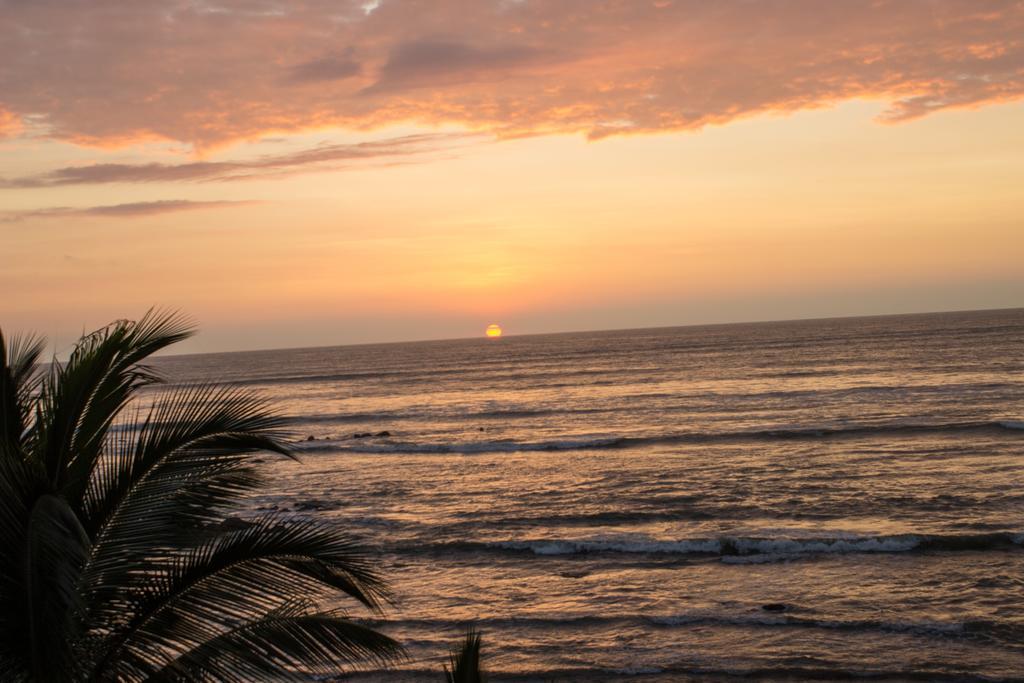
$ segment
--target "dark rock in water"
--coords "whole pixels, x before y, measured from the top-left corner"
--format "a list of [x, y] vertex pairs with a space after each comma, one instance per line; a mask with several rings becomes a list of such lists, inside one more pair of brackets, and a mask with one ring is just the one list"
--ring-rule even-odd
[[311, 435], [307, 437], [306, 441], [315, 441], [316, 439], [316, 437], [312, 435]]
[[378, 433], [374, 435], [377, 437], [391, 437], [391, 433], [386, 430], [378, 432]]
[[787, 610], [788, 606], [782, 603], [768, 603], [761, 606], [762, 610], [769, 612], [783, 612]]
[[237, 531], [244, 530], [254, 525], [253, 523], [238, 517], [228, 517], [218, 524], [217, 528], [224, 531]]
[[564, 578], [574, 578], [572, 579], [584, 578], [592, 573], [588, 570], [570, 570], [559, 573]]
[[372, 436], [372, 433], [368, 432], [362, 432], [360, 433], [355, 433], [352, 438], [356, 439], [360, 439], [370, 437]]
[[305, 501], [299, 501], [293, 505], [293, 510], [298, 511], [307, 511], [328, 509], [331, 506], [329, 502], [317, 499], [313, 499]]

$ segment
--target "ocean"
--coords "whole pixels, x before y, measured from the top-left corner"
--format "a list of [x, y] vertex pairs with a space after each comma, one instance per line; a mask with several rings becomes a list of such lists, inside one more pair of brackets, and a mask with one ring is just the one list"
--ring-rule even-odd
[[300, 462], [269, 463], [273, 487], [253, 502], [253, 508], [331, 519], [376, 552], [398, 598], [386, 616], [367, 620], [406, 645], [410, 659], [392, 672], [365, 672], [354, 680], [438, 680], [447, 652], [471, 623], [483, 631], [485, 666], [496, 680], [728, 680], [735, 679], [1024, 680], [1024, 309], [1013, 310], [632, 330], [167, 357], [157, 361], [172, 383], [214, 380], [251, 388], [272, 399], [292, 419]]

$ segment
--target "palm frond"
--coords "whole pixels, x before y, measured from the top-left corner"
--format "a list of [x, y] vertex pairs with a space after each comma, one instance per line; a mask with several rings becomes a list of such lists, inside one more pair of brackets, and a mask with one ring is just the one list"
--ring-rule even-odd
[[352, 663], [365, 662], [378, 666], [387, 665], [403, 657], [403, 650], [394, 640], [373, 630], [347, 620], [338, 612], [302, 613], [302, 607], [290, 608], [286, 607], [260, 620], [240, 626], [185, 653], [154, 674], [150, 681], [236, 681], [240, 683], [257, 680], [285, 680], [308, 681], [311, 674], [330, 675]]
[[283, 520], [273, 515], [250, 521], [244, 529], [219, 533], [197, 547], [180, 554], [167, 556], [162, 564], [152, 565], [162, 571], [148, 575], [119, 576], [115, 582], [120, 600], [113, 600], [105, 588], [111, 573], [92, 576], [91, 600], [99, 605], [99, 610], [114, 610], [114, 614], [91, 613], [92, 619], [108, 624], [116, 623], [119, 613], [132, 615], [131, 620], [113, 628], [106, 648], [105, 661], [124, 659], [127, 650], [135, 660], [145, 661], [148, 656], [184, 651], [241, 624], [258, 619], [300, 599], [330, 598], [343, 593], [377, 612], [389, 598], [388, 590], [374, 569], [369, 557], [346, 537], [311, 520]]
[[467, 632], [460, 649], [451, 651], [449, 656], [450, 670], [446, 665], [445, 670], [447, 683], [486, 683], [486, 677], [480, 666], [481, 634], [471, 627]]
[[27, 609], [25, 583], [27, 560], [26, 556], [28, 532], [33, 504], [49, 492], [49, 486], [41, 472], [33, 469], [22, 457], [20, 451], [11, 451], [11, 445], [0, 440], [0, 644], [0, 680], [16, 680], [27, 677], [32, 668], [31, 655], [33, 648], [30, 629], [26, 628]]
[[82, 522], [101, 549], [108, 541], [122, 544], [130, 554], [132, 542], [141, 542], [145, 548], [152, 544], [156, 526], [170, 522], [179, 530], [223, 519], [224, 509], [261, 483], [251, 466], [254, 454], [272, 452], [293, 457], [284, 441], [286, 421], [261, 398], [248, 392], [205, 385], [181, 387], [156, 403], [142, 422], [129, 426], [110, 446], [110, 451], [97, 464], [83, 502]]
[[34, 678], [41, 681], [58, 680], [75, 666], [72, 646], [79, 637], [80, 618], [83, 611], [82, 597], [76, 588], [89, 551], [89, 541], [70, 507], [61, 498], [49, 494], [38, 497], [28, 519], [26, 552], [24, 562], [26, 613], [31, 649], [29, 653]]
[[11, 447], [10, 451], [20, 448], [26, 431], [31, 408], [31, 398], [36, 388], [40, 376], [36, 371], [36, 366], [44, 348], [44, 339], [33, 336], [14, 336], [8, 343], [0, 329], [0, 440], [8, 443]]
[[141, 388], [160, 379], [143, 361], [151, 354], [191, 334], [191, 326], [177, 315], [151, 311], [139, 322], [119, 321], [81, 339], [66, 364], [54, 362], [46, 372], [36, 370], [42, 342], [22, 337], [8, 344], [0, 334], [0, 585], [0, 680], [146, 680], [153, 677], [175, 680], [246, 680], [340, 673], [345, 665], [361, 661], [390, 662], [401, 652], [394, 640], [347, 620], [343, 612], [322, 612], [323, 605], [344, 597], [378, 613], [390, 597], [371, 560], [345, 536], [319, 522], [271, 516], [227, 523], [262, 481], [256, 455], [271, 452], [291, 457], [285, 419], [254, 393], [203, 385], [184, 387], [165, 393], [147, 408], [125, 413]]
[[191, 335], [193, 330], [189, 322], [178, 314], [151, 310], [138, 322], [120, 321], [86, 336], [79, 342], [66, 363], [53, 363], [49, 375], [44, 379], [37, 410], [37, 440], [34, 450], [35, 456], [43, 463], [53, 484], [73, 506], [77, 506], [87, 487], [89, 475], [96, 463], [111, 424], [139, 388], [158, 381], [158, 376], [140, 362], [150, 355]]

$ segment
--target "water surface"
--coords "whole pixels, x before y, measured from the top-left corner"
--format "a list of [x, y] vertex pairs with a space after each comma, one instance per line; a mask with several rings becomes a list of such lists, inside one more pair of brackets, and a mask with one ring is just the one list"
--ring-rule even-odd
[[412, 658], [396, 673], [365, 675], [370, 679], [435, 680], [448, 648], [471, 621], [484, 630], [487, 664], [495, 676], [526, 680], [679, 680], [754, 676], [775, 679], [864, 677], [939, 680], [1010, 679], [1024, 672], [1024, 310], [640, 330], [192, 356], [161, 359], [160, 364], [175, 381], [212, 379], [251, 387], [273, 398], [294, 420], [304, 462], [272, 464], [275, 488], [253, 506], [333, 519], [376, 550], [400, 600], [378, 626], [407, 645]]

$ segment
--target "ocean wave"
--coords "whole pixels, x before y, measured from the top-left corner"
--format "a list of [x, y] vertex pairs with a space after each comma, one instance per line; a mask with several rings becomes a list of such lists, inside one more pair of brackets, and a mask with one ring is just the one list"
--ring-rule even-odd
[[[489, 668], [487, 673], [491, 679], [513, 682], [532, 683], [539, 681], [592, 681], [600, 683], [634, 679], [644, 681], [687, 681], [758, 680], [781, 681], [917, 681], [933, 683], [999, 683], [1022, 682], [1024, 678], [993, 677], [965, 673], [959, 670], [925, 669], [851, 669], [823, 667], [765, 666], [754, 668], [716, 668], [654, 667], [636, 666], [615, 668], [564, 668], [537, 670], [516, 669], [507, 671]], [[345, 677], [350, 681], [433, 681], [437, 679], [436, 669], [411, 667], [405, 668], [389, 668], [385, 677], [377, 672], [355, 672]]]
[[547, 408], [525, 409], [510, 408], [506, 409], [485, 410], [460, 414], [460, 418], [481, 420], [494, 419], [509, 419], [552, 416], [561, 415], [575, 415], [598, 414], [615, 412], [616, 408]]
[[[729, 613], [709, 609], [675, 614], [582, 614], [494, 617], [474, 620], [474, 625], [486, 633], [504, 633], [503, 639], [513, 640], [517, 637], [507, 632], [552, 631], [556, 633], [621, 632], [625, 628], [654, 629], [742, 629], [755, 632], [780, 632], [796, 630], [868, 634], [898, 634], [914, 638], [937, 648], [962, 640], [989, 642], [1017, 649], [1021, 628], [1014, 623], [994, 620], [971, 620], [943, 622], [924, 620], [848, 619], [815, 614], [767, 614], [754, 604], [744, 611]], [[977, 682], [1009, 679], [967, 674], [955, 667], [948, 670], [939, 664], [918, 669], [845, 668], [838, 662], [822, 662], [820, 667], [804, 668], [780, 660], [775, 666], [766, 662], [750, 662], [758, 668], [745, 667], [734, 659], [716, 662], [702, 659], [703, 666], [667, 665], [663, 662], [637, 662], [628, 666], [508, 672], [490, 671], [492, 676], [510, 680], [615, 680], [635, 676], [641, 679], [653, 674], [653, 680], [761, 679], [774, 680], [903, 680]], [[388, 621], [377, 619], [365, 623], [418, 634], [456, 634], [464, 628], [464, 622], [442, 619], [400, 619]], [[430, 637], [427, 641], [413, 636], [415, 641], [434, 650], [440, 649], [447, 641]]]
[[[613, 368], [568, 369], [564, 366], [555, 367], [539, 365], [528, 366], [478, 362], [471, 365], [461, 365], [435, 368], [413, 367], [401, 367], [314, 374], [281, 374], [221, 380], [221, 384], [235, 386], [272, 386], [372, 381], [399, 381], [406, 385], [437, 382], [439, 378], [455, 383], [487, 381], [493, 383], [528, 380], [539, 386], [572, 386], [571, 382], [548, 383], [549, 379], [560, 380], [564, 378], [591, 377], [618, 377], [646, 372], [652, 374], [658, 371], [658, 367], [650, 367], [645, 370]], [[171, 383], [164, 386], [178, 386]]]
[[397, 454], [471, 454], [600, 449], [618, 446], [625, 440], [621, 437], [586, 437], [534, 442], [501, 441], [487, 441], [446, 444], [406, 442], [383, 438], [377, 439], [365, 438], [301, 442], [295, 445], [298, 451], [344, 451], [364, 453]]
[[[1013, 623], [988, 620], [973, 620], [944, 622], [829, 618], [817, 615], [779, 614], [765, 612], [753, 604], [746, 612], [725, 613], [712, 610], [697, 610], [675, 614], [652, 615], [648, 614], [571, 614], [563, 616], [526, 616], [485, 618], [474, 620], [474, 625], [482, 630], [531, 629], [619, 629], [626, 625], [666, 627], [696, 626], [739, 627], [786, 627], [828, 630], [906, 633], [925, 636], [984, 636], [1012, 631], [1019, 632], [1021, 627]], [[368, 624], [440, 632], [460, 629], [463, 623], [442, 619], [413, 619], [381, 620], [366, 620]]]
[[[714, 440], [741, 439], [804, 439], [896, 435], [896, 434], [919, 435], [934, 433], [957, 432], [998, 431], [1014, 431], [1024, 429], [1024, 422], [1006, 420], [932, 423], [903, 423], [872, 425], [852, 425], [840, 427], [823, 426], [766, 428], [765, 429], [696, 435]], [[690, 435], [679, 435], [679, 440], [686, 440]]]
[[[697, 508], [688, 503], [684, 508], [671, 506], [664, 509], [624, 509], [593, 511], [586, 511], [528, 515], [502, 517], [501, 524], [506, 527], [521, 527], [525, 526], [533, 528], [556, 527], [582, 527], [598, 525], [635, 524], [644, 522], [665, 521], [704, 521], [722, 517], [734, 510], [745, 516], [756, 514], [761, 517], [772, 516], [772, 511], [753, 505], [736, 505], [725, 511], [720, 507]], [[478, 522], [472, 521], [473, 526]]]
[[454, 545], [463, 550], [528, 552], [540, 556], [578, 555], [600, 553], [645, 554], [718, 557], [727, 562], [744, 562], [783, 561], [807, 556], [842, 554], [874, 554], [920, 552], [953, 552], [1003, 550], [1024, 546], [1024, 533], [1004, 531], [978, 534], [948, 534], [846, 535], [811, 538], [788, 538], [724, 537], [673, 540], [621, 537], [578, 539], [551, 539], [469, 542], [443, 545], [448, 550]]
[[800, 440], [851, 438], [896, 435], [918, 435], [965, 432], [1020, 433], [1024, 437], [1024, 421], [1008, 420], [937, 423], [906, 423], [879, 425], [770, 427], [762, 429], [721, 432], [697, 432], [644, 436], [595, 434], [537, 441], [490, 440], [455, 443], [430, 443], [400, 440], [395, 438], [379, 439], [356, 439], [349, 437], [338, 439], [325, 439], [315, 442], [302, 442], [297, 446], [300, 451], [347, 451], [364, 453], [429, 454], [473, 454], [542, 451], [589, 450], [679, 444], [693, 444], [738, 441]]
[[406, 411], [383, 411], [379, 412], [359, 412], [301, 415], [289, 416], [287, 419], [290, 424], [351, 424], [374, 423], [402, 420], [429, 419], [436, 418], [436, 416], [426, 412]]
[[645, 620], [654, 625], [670, 627], [698, 625], [706, 626], [769, 627], [775, 626], [845, 631], [892, 632], [926, 636], [959, 636], [967, 634], [984, 634], [1002, 628], [1002, 624], [981, 621], [965, 622], [925, 622], [870, 620], [850, 620], [807, 617], [785, 614], [752, 614], [729, 615], [692, 613], [676, 615], [649, 617]]
[[340, 425], [357, 424], [392, 424], [398, 422], [440, 422], [509, 420], [563, 416], [585, 415], [615, 412], [612, 408], [518, 408], [473, 411], [467, 412], [457, 407], [443, 411], [429, 408], [416, 408], [391, 411], [368, 412], [331, 413], [288, 416], [289, 424], [304, 425], [336, 424]]

